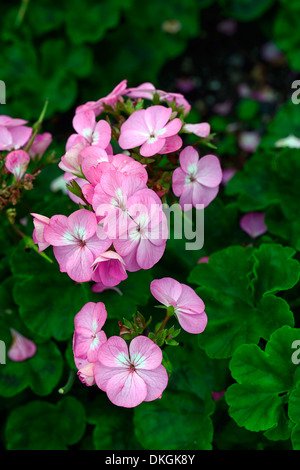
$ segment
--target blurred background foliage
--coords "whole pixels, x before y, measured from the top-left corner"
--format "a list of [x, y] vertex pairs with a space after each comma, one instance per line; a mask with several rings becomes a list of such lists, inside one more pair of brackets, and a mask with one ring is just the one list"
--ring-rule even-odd
[[[240, 169], [205, 212], [205, 243], [203, 249], [186, 253], [183, 240], [170, 239], [162, 262], [149, 271], [134, 273], [123, 283], [122, 312], [130, 316], [141, 305], [143, 314], [159, 319], [149, 289], [150, 279], [168, 276], [193, 285], [205, 300], [211, 320], [205, 339], [182, 333], [182, 347], [169, 348], [165, 358], [173, 369], [168, 389], [160, 401], [143, 404], [135, 410], [117, 410], [96, 387], [84, 387], [77, 379], [69, 396], [61, 398], [57, 390], [64, 385], [74, 367], [72, 352], [73, 317], [86, 301], [99, 301], [86, 284], [78, 285], [34, 253], [14, 232], [0, 229], [0, 308], [9, 315], [0, 315], [1, 338], [9, 345], [11, 341], [10, 326], [33, 339], [39, 347], [39, 353], [25, 364], [10, 362], [0, 372], [1, 447], [12, 449], [142, 449], [254, 449], [291, 448], [290, 436], [293, 425], [293, 448], [300, 448], [300, 419], [291, 406], [289, 421], [286, 416], [286, 404], [281, 404], [279, 426], [272, 428], [274, 422], [262, 423], [253, 415], [261, 398], [255, 387], [260, 378], [255, 377], [254, 392], [246, 383], [232, 389], [228, 403], [223, 399], [213, 403], [211, 391], [225, 391], [238, 377], [237, 362], [258, 353], [257, 342], [263, 349], [267, 341], [288, 344], [291, 335], [299, 335], [299, 289], [294, 278], [287, 286], [285, 280], [300, 274], [300, 264], [290, 257], [299, 259], [300, 243], [298, 168], [300, 151], [275, 149], [275, 142], [291, 134], [300, 137], [299, 107], [291, 103], [291, 85], [300, 71], [300, 30], [298, 26], [299, 0], [76, 0], [12, 0], [1, 5], [0, 30], [0, 79], [6, 83], [6, 105], [1, 105], [1, 113], [35, 122], [47, 97], [49, 104], [43, 130], [54, 133], [53, 147], [59, 158], [63, 154], [66, 139], [72, 132], [72, 118], [77, 105], [106, 96], [123, 78], [131, 88], [149, 80], [159, 89], [183, 93], [192, 105], [190, 122], [208, 121], [216, 135], [213, 140], [223, 168]], [[39, 175], [33, 191], [29, 191], [18, 208], [17, 221], [28, 217], [28, 211], [51, 215], [59, 213], [70, 214], [76, 207], [62, 191], [50, 192], [51, 181], [63, 173], [55, 164]], [[243, 212], [266, 211], [267, 234], [254, 241], [239, 228], [239, 221]], [[100, 295], [108, 310], [107, 335], [118, 334], [120, 296], [109, 290]], [[248, 290], [248, 276], [252, 279], [252, 291], [266, 285], [265, 293], [257, 289], [255, 301], [237, 310]], [[264, 408], [259, 408], [262, 421], [278, 405], [278, 396], [272, 396]], [[287, 381], [286, 388], [293, 404], [300, 400], [299, 385], [295, 388]], [[239, 140], [245, 130], [256, 140], [250, 149]], [[246, 320], [224, 319], [229, 309], [241, 316], [249, 313]], [[209, 255], [213, 258], [211, 267], [196, 264], [200, 257]], [[28, 237], [32, 236], [33, 225], [30, 219], [22, 229]], [[245, 422], [239, 417], [244, 408], [246, 399], [250, 418]], [[268, 246], [271, 242], [277, 263], [270, 263]], [[274, 314], [274, 305], [278, 320], [270, 322], [270, 309]], [[292, 329], [294, 319], [287, 303], [294, 309], [296, 330]], [[283, 292], [277, 300], [272, 293], [279, 288]], [[286, 379], [285, 364], [281, 364], [280, 374]], [[282, 330], [272, 339], [269, 334], [277, 328]], [[254, 248], [230, 247], [252, 243]], [[235, 358], [231, 372], [228, 366], [232, 354]], [[269, 279], [275, 279], [275, 286], [268, 286]]]
[[[198, 0], [143, 0], [142, 4], [139, 0], [12, 0], [2, 5], [0, 22], [1, 40], [0, 58], [1, 68], [1, 78], [7, 85], [7, 105], [2, 107], [4, 113], [32, 120], [36, 119], [46, 98], [49, 98], [48, 117], [63, 113], [88, 100], [95, 100], [105, 95], [122, 79], [127, 78], [130, 86], [136, 86], [144, 81], [151, 81], [158, 87], [162, 84], [172, 88], [175, 70], [169, 62], [182, 55], [191, 47], [196, 49], [199, 60], [195, 72], [201, 76], [201, 63], [207, 48], [207, 42], [214, 42], [217, 20], [228, 18], [251, 24], [247, 29], [248, 43], [256, 43], [256, 38], [263, 32], [267, 40], [271, 40], [285, 53], [291, 69], [300, 71], [300, 60], [299, 56], [300, 34], [299, 28], [294, 27], [300, 8], [298, 0]], [[216, 47], [214, 56], [220, 53]], [[185, 70], [177, 71], [184, 75]]]

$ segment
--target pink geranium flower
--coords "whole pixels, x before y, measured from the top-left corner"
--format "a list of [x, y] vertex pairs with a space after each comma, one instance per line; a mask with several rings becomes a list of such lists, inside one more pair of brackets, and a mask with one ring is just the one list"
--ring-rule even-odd
[[32, 357], [35, 355], [37, 348], [34, 342], [25, 337], [15, 330], [11, 328], [11, 332], [13, 339], [12, 343], [8, 351], [8, 357], [13, 361], [20, 362]]
[[175, 169], [172, 180], [172, 186], [174, 194], [180, 197], [179, 203], [184, 211], [186, 205], [192, 204], [195, 208], [199, 204], [203, 204], [205, 208], [217, 195], [222, 178], [222, 170], [218, 158], [213, 155], [206, 155], [199, 160], [199, 156], [197, 151], [191, 146], [187, 146], [180, 154], [180, 167]]
[[127, 80], [123, 80], [105, 97], [101, 98], [96, 101], [90, 101], [84, 104], [77, 107], [76, 110], [76, 114], [85, 111], [93, 111], [96, 116], [100, 115], [104, 109], [104, 105], [110, 106], [114, 107], [118, 101], [123, 101], [122, 95], [124, 94], [127, 86]]
[[119, 140], [120, 147], [124, 149], [131, 149], [135, 147], [141, 146], [140, 150], [140, 154], [145, 157], [149, 157], [159, 153], [168, 153], [178, 150], [182, 144], [181, 138], [175, 135], [180, 131], [182, 125], [181, 120], [176, 118], [168, 122], [172, 113], [172, 109], [159, 105], [150, 107], [145, 110], [138, 110], [131, 114], [125, 123], [123, 123], [120, 130], [121, 132]]
[[100, 239], [96, 233], [98, 227], [96, 215], [90, 211], [84, 209], [80, 209], [67, 217], [63, 215], [56, 215], [51, 218], [49, 223], [44, 230], [44, 235], [45, 241], [54, 247], [54, 254], [60, 266], [61, 272], [67, 272], [70, 278], [77, 282], [83, 282], [90, 281], [92, 276], [93, 270], [92, 265], [97, 256], [106, 251], [112, 242], [107, 238]]
[[24, 145], [28, 142], [32, 134], [32, 128], [23, 125], [28, 122], [22, 119], [15, 119], [5, 115], [0, 115], [0, 151], [7, 150], [18, 149]]
[[114, 241], [114, 246], [118, 254], [120, 254], [125, 261], [126, 269], [131, 272], [141, 269], [149, 269], [157, 263], [164, 253], [168, 234], [167, 221], [166, 217], [162, 210], [162, 205], [160, 199], [151, 189], [140, 192], [131, 197], [128, 203], [128, 213], [130, 217], [128, 221], [127, 237], [123, 236]]
[[50, 224], [49, 223], [50, 219], [47, 217], [36, 213], [32, 213], [30, 214], [34, 217], [33, 222], [35, 227], [33, 233], [33, 240], [35, 244], [38, 244], [40, 252], [46, 249], [49, 245], [45, 240], [44, 236], [44, 232], [45, 226]]
[[74, 357], [74, 361], [76, 366], [78, 370], [77, 374], [81, 382], [87, 385], [87, 386], [91, 386], [95, 384], [94, 368], [95, 364], [90, 362], [86, 359], [85, 359]]
[[128, 213], [128, 206], [131, 197], [141, 190], [148, 190], [144, 180], [130, 175], [126, 175], [114, 169], [107, 168], [107, 170], [101, 174], [100, 181], [95, 188], [92, 203], [93, 208], [97, 216], [101, 217], [101, 221], [104, 225], [105, 233], [111, 238], [117, 238], [126, 232], [129, 220]]
[[74, 115], [73, 120], [73, 127], [78, 134], [73, 134], [68, 138], [67, 149], [79, 142], [85, 144], [85, 146], [90, 145], [95, 145], [101, 148], [106, 149], [110, 143], [111, 137], [111, 130], [110, 126], [107, 121], [103, 120], [96, 122], [96, 118], [93, 111], [84, 111]]
[[96, 362], [99, 349], [103, 343], [105, 343], [107, 339], [105, 334], [102, 328], [107, 318], [107, 314], [104, 303], [100, 302], [96, 303], [92, 302], [88, 302], [83, 307], [76, 315], [74, 319], [75, 329], [73, 340], [73, 346], [74, 356], [82, 359], [86, 359], [90, 362]]
[[140, 98], [145, 99], [152, 100], [155, 93], [158, 95], [161, 102], [165, 101], [169, 103], [175, 102], [176, 107], [183, 107], [184, 111], [184, 114], [188, 114], [191, 110], [191, 106], [185, 98], [181, 93], [176, 93], [166, 92], [162, 90], [156, 89], [154, 85], [150, 82], [146, 82], [134, 88], [128, 88], [125, 94], [131, 98]]
[[23, 150], [14, 150], [7, 155], [5, 159], [5, 166], [10, 173], [12, 173], [17, 181], [21, 181], [21, 180], [25, 173], [29, 164], [30, 160], [28, 153]]
[[107, 251], [96, 258], [93, 264], [96, 267], [94, 271], [92, 276], [92, 280], [98, 283], [102, 283], [105, 287], [106, 286], [112, 287], [117, 285], [128, 277], [126, 272], [124, 260], [116, 252], [112, 251]]
[[259, 212], [249, 212], [242, 217], [240, 221], [240, 225], [241, 229], [247, 233], [251, 238], [255, 238], [267, 232], [267, 227], [264, 220], [265, 220], [265, 213]]
[[52, 137], [51, 133], [47, 132], [45, 133], [36, 135], [36, 136], [28, 152], [31, 158], [40, 157], [43, 155], [52, 141]]
[[207, 322], [207, 316], [204, 310], [205, 306], [201, 298], [196, 294], [192, 288], [173, 279], [168, 277], [164, 278], [151, 281], [150, 289], [153, 296], [160, 302], [167, 307], [173, 306], [174, 310], [174, 313], [178, 319], [179, 323], [183, 329], [190, 333], [196, 334], [204, 332]]
[[152, 401], [160, 397], [167, 386], [168, 376], [165, 367], [161, 365], [162, 359], [162, 352], [160, 348], [148, 338], [144, 336], [138, 336], [132, 340], [129, 347], [129, 352], [125, 340], [117, 336], [113, 336], [99, 349], [98, 360], [94, 368], [96, 384], [102, 390], [106, 392], [109, 399], [113, 404], [123, 407], [130, 408], [137, 406], [144, 401]]

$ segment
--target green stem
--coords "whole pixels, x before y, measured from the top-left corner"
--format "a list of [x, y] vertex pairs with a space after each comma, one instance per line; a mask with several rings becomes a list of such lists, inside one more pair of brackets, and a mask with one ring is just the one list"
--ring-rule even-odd
[[68, 393], [71, 389], [74, 382], [75, 378], [76, 375], [74, 370], [71, 369], [69, 375], [66, 385], [58, 390], [58, 393], [63, 394], [64, 394]]
[[167, 313], [166, 316], [162, 323], [161, 324], [159, 328], [155, 333], [156, 334], [157, 334], [163, 329], [167, 322], [170, 317]]
[[33, 132], [32, 136], [25, 149], [23, 149], [27, 152], [28, 152], [37, 134], [41, 128], [46, 112], [48, 105], [48, 100], [46, 100], [43, 108], [38, 120], [33, 125]]

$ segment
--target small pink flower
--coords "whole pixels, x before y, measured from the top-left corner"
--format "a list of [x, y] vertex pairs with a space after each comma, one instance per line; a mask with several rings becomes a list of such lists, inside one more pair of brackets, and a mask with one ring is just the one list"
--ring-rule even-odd
[[31, 158], [40, 157], [40, 159], [51, 143], [52, 141], [52, 137], [51, 133], [47, 132], [45, 133], [36, 135], [36, 136], [29, 150], [29, 154]]
[[96, 101], [91, 101], [77, 107], [76, 110], [76, 114], [85, 111], [93, 111], [96, 116], [100, 115], [104, 109], [104, 105], [115, 107], [118, 101], [123, 101], [122, 95], [125, 94], [126, 89], [127, 85], [127, 80], [123, 80], [105, 97], [101, 98]]
[[44, 235], [45, 241], [54, 247], [53, 252], [60, 266], [61, 272], [66, 272], [73, 281], [80, 282], [86, 282], [91, 280], [93, 270], [92, 265], [94, 261], [99, 255], [107, 250], [112, 243], [106, 236], [101, 239], [97, 236], [98, 230], [98, 224], [95, 214], [90, 211], [84, 209], [80, 209], [69, 216], [58, 215], [52, 216], [49, 223], [44, 230]]
[[8, 351], [8, 357], [13, 361], [20, 362], [30, 358], [34, 356], [36, 352], [37, 348], [34, 342], [26, 338], [14, 329], [10, 329], [13, 339], [12, 343]]
[[74, 361], [76, 366], [78, 370], [77, 374], [81, 382], [88, 386], [91, 386], [95, 384], [94, 368], [95, 364], [90, 362], [86, 359], [85, 359], [74, 357]]
[[105, 286], [113, 287], [117, 285], [128, 277], [126, 272], [124, 259], [114, 251], [107, 251], [96, 258], [93, 264], [96, 267], [94, 271], [92, 276], [92, 280], [98, 283], [101, 282]]
[[128, 88], [125, 94], [131, 98], [135, 98], [139, 99], [140, 98], [144, 99], [153, 100], [154, 94], [157, 94], [161, 102], [167, 102], [170, 104], [173, 102], [175, 102], [176, 107], [182, 107], [184, 111], [184, 114], [188, 114], [191, 110], [191, 106], [182, 94], [178, 93], [166, 92], [162, 90], [156, 89], [154, 85], [150, 82], [146, 82], [134, 88]]
[[76, 315], [74, 319], [75, 329], [73, 340], [73, 348], [74, 356], [82, 359], [86, 359], [90, 362], [96, 362], [99, 349], [103, 343], [105, 343], [107, 339], [105, 334], [102, 328], [107, 318], [107, 314], [104, 303], [100, 302], [96, 303], [88, 301]]
[[219, 185], [222, 179], [222, 170], [218, 158], [213, 155], [206, 155], [199, 160], [199, 156], [197, 151], [191, 146], [187, 146], [180, 154], [180, 167], [175, 169], [173, 174], [172, 185], [173, 191], [175, 195], [180, 197], [179, 203], [184, 211], [186, 205], [192, 204], [195, 208], [199, 204], [203, 204], [205, 208], [216, 196], [219, 190]]
[[123, 407], [130, 408], [137, 406], [144, 401], [152, 401], [160, 397], [167, 385], [168, 381], [168, 376], [165, 367], [161, 365], [162, 359], [162, 352], [160, 348], [148, 338], [144, 336], [138, 336], [131, 341], [129, 348], [124, 340], [117, 336], [113, 336], [99, 349], [98, 360], [94, 368], [96, 384], [102, 390], [106, 392], [109, 399], [113, 404]]
[[32, 134], [32, 128], [24, 126], [28, 122], [21, 119], [15, 119], [5, 115], [1, 115], [0, 118], [0, 151], [5, 150], [18, 149], [24, 145], [28, 142]]
[[81, 155], [81, 151], [86, 148], [84, 142], [78, 142], [68, 149], [65, 154], [61, 158], [61, 160], [58, 165], [60, 169], [66, 172], [79, 176], [81, 175], [81, 165], [83, 157]]
[[[172, 109], [159, 105], [150, 107], [145, 110], [138, 110], [131, 114], [125, 123], [122, 124], [119, 142], [120, 147], [124, 149], [131, 149], [135, 147], [141, 146], [140, 150], [140, 154], [145, 157], [149, 157], [159, 153], [168, 153], [178, 150], [182, 144], [181, 138], [174, 140], [173, 138], [180, 130], [182, 126], [180, 119], [176, 118], [168, 122], [172, 113]], [[164, 148], [170, 138], [173, 145]]]
[[10, 152], [6, 157], [5, 162], [5, 166], [10, 173], [12, 173], [17, 181], [20, 181], [25, 173], [29, 164], [30, 160], [28, 153], [23, 150], [17, 150]]
[[131, 272], [141, 269], [151, 269], [161, 258], [165, 250], [168, 233], [167, 220], [162, 208], [161, 202], [157, 195], [149, 189], [135, 194], [128, 202], [128, 213], [130, 217], [127, 224], [127, 234], [114, 241], [114, 246], [118, 254], [121, 255], [125, 262], [126, 269]]
[[30, 214], [34, 217], [33, 221], [35, 229], [34, 228], [33, 235], [33, 240], [35, 244], [38, 244], [40, 252], [46, 249], [49, 245], [50, 244], [45, 241], [44, 234], [44, 230], [46, 225], [49, 225], [50, 219], [47, 217], [36, 213], [32, 213]]
[[200, 297], [195, 293], [193, 289], [186, 285], [181, 283], [171, 278], [167, 277], [164, 278], [151, 281], [150, 289], [153, 296], [166, 307], [173, 306], [175, 314], [182, 328], [188, 332], [194, 334], [202, 333], [206, 327], [207, 323], [207, 316], [204, 310], [205, 306]]
[[78, 142], [83, 142], [87, 145], [95, 145], [101, 148], [105, 149], [110, 144], [111, 136], [111, 130], [110, 126], [107, 121], [103, 120], [96, 122], [95, 115], [93, 111], [85, 111], [75, 114], [73, 121], [73, 127], [77, 133], [70, 136], [68, 140], [68, 146], [73, 145]]
[[131, 198], [140, 191], [149, 191], [143, 179], [138, 178], [134, 176], [124, 174], [114, 169], [108, 169], [100, 176], [100, 181], [95, 187], [92, 202], [93, 209], [98, 217], [100, 217], [103, 224], [105, 233], [111, 238], [115, 238], [119, 237], [126, 232], [129, 223], [128, 208]]
[[184, 124], [183, 129], [183, 131], [187, 131], [188, 133], [192, 133], [199, 137], [204, 138], [208, 137], [210, 134], [210, 126], [208, 123], [202, 122], [204, 123], [192, 124]]
[[240, 221], [240, 225], [241, 229], [247, 233], [251, 238], [255, 238], [267, 232], [267, 228], [264, 219], [265, 221], [265, 213], [257, 212], [249, 212], [242, 217]]

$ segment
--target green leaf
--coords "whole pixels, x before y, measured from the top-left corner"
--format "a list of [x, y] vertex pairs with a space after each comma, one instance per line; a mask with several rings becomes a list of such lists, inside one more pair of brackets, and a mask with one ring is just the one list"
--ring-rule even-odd
[[223, 294], [226, 294], [236, 299], [242, 300], [243, 302], [251, 304], [252, 293], [249, 288], [251, 280], [247, 280], [249, 274], [252, 270], [253, 263], [252, 258], [252, 248], [248, 247], [244, 248], [239, 246], [232, 246], [211, 255], [208, 264], [202, 263], [196, 266], [191, 272], [188, 281], [195, 284], [219, 291]]
[[49, 395], [58, 384], [62, 374], [63, 366], [63, 360], [60, 352], [54, 342], [50, 341], [49, 342], [37, 345], [37, 352], [33, 357], [21, 362], [15, 362], [8, 359], [7, 364], [0, 367], [0, 395], [4, 397], [11, 397], [16, 395], [28, 387], [32, 389], [34, 393], [40, 396]]
[[[81, 439], [85, 430], [85, 411], [81, 403], [73, 397], [66, 397], [55, 405], [47, 402], [37, 401], [33, 401], [26, 405], [18, 407], [9, 415], [6, 426], [5, 435], [8, 450], [67, 450], [69, 445], [73, 445]], [[24, 423], [30, 423], [30, 426], [24, 426]]]
[[94, 425], [93, 438], [94, 448], [97, 450], [133, 450], [141, 448], [134, 435], [133, 428], [133, 410], [129, 409], [122, 409], [122, 412], [108, 401], [107, 397], [101, 394], [92, 402], [88, 406], [88, 423]]
[[239, 346], [230, 362], [231, 375], [239, 382], [229, 387], [225, 395], [226, 401], [230, 407], [229, 413], [239, 426], [243, 426], [250, 431], [264, 431], [277, 427], [282, 415], [283, 408], [288, 399], [288, 392], [294, 387], [293, 378], [296, 368], [291, 359], [292, 343], [299, 338], [300, 330], [285, 325], [273, 333], [264, 351], [254, 344]]
[[167, 390], [163, 394], [161, 399], [139, 405], [134, 411], [134, 417], [135, 435], [143, 447], [148, 450], [192, 450], [196, 449], [205, 450], [210, 450], [212, 447], [211, 443], [213, 434], [213, 428], [211, 420], [205, 408], [204, 402], [192, 393]]
[[67, 275], [59, 272], [59, 268], [57, 264], [50, 264], [33, 251], [24, 249], [24, 244], [22, 241], [15, 249], [10, 259], [12, 271], [15, 275], [15, 284], [13, 290], [14, 300], [19, 307], [20, 316], [29, 330], [39, 335], [46, 340], [53, 337], [60, 341], [68, 339], [73, 335], [74, 327], [74, 317], [87, 301], [86, 298], [86, 286], [74, 283]]
[[273, 295], [268, 294], [263, 296], [257, 306], [258, 310], [258, 315], [256, 316], [257, 326], [262, 338], [268, 340], [272, 332], [277, 329], [284, 325], [288, 325], [293, 327], [295, 322], [293, 314], [289, 307], [289, 305], [283, 298], [277, 297]]
[[283, 290], [291, 289], [298, 281], [300, 276], [300, 263], [296, 260], [292, 258], [296, 251], [289, 247], [284, 247], [278, 244], [262, 244], [259, 248], [252, 253], [256, 261], [254, 265], [254, 270], [256, 278], [254, 283], [256, 292], [256, 298], [259, 299], [264, 294], [273, 294]]

